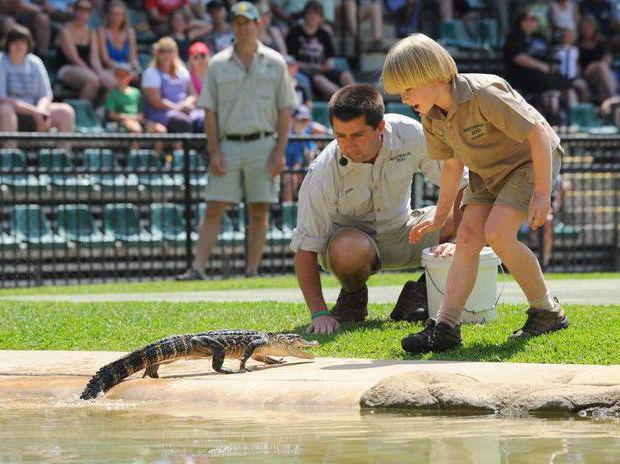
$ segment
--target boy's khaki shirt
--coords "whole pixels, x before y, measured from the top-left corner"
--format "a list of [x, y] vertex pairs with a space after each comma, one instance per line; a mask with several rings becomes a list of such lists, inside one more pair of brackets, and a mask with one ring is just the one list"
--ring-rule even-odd
[[514, 169], [532, 160], [529, 142], [527, 138], [530, 131], [537, 121], [541, 121], [549, 134], [552, 151], [559, 147], [560, 139], [540, 113], [533, 107], [503, 79], [495, 75], [479, 74], [458, 74], [453, 82], [452, 91], [455, 106], [446, 116], [436, 106], [422, 119], [429, 155], [432, 159], [443, 160], [455, 157], [460, 160], [481, 179], [487, 189], [494, 190]]

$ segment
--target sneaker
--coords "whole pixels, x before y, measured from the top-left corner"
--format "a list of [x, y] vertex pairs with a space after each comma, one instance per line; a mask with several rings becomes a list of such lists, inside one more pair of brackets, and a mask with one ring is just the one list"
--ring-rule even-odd
[[515, 339], [523, 339], [538, 336], [550, 332], [565, 329], [570, 325], [569, 321], [558, 301], [557, 298], [554, 298], [554, 310], [545, 310], [530, 307], [527, 311], [528, 317], [523, 327], [515, 331], [511, 334], [510, 338]]
[[206, 279], [206, 275], [197, 270], [193, 268], [189, 268], [185, 273], [177, 275], [174, 280], [181, 281], [187, 281], [204, 280]]
[[368, 313], [367, 307], [368, 299], [368, 289], [365, 284], [360, 290], [349, 293], [342, 288], [340, 292], [336, 303], [330, 311], [333, 317], [341, 323], [361, 322], [364, 321]]
[[395, 321], [405, 320], [411, 322], [425, 322], [428, 318], [428, 304], [426, 286], [426, 282], [422, 281], [407, 281], [403, 288], [391, 313], [390, 318]]
[[416, 353], [439, 352], [444, 351], [461, 346], [460, 324], [454, 327], [444, 323], [438, 323], [433, 319], [429, 319], [424, 329], [417, 333], [409, 335], [401, 340], [401, 345], [404, 351], [411, 353]]

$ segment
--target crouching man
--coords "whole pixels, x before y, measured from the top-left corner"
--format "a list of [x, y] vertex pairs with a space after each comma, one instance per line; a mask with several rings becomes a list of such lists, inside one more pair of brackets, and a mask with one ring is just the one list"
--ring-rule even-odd
[[[297, 225], [290, 245], [295, 253], [295, 270], [303, 295], [311, 313], [310, 333], [329, 334], [338, 328], [340, 323], [362, 322], [367, 314], [368, 290], [366, 284], [368, 277], [382, 269], [408, 269], [420, 267], [422, 249], [451, 240], [455, 234], [460, 194], [455, 201], [454, 215], [442, 229], [427, 235], [419, 243], [411, 244], [408, 239], [412, 226], [433, 215], [434, 206], [413, 211], [410, 205], [413, 174], [420, 173], [437, 186], [440, 180], [440, 164], [428, 157], [422, 126], [416, 121], [403, 115], [385, 114], [382, 96], [370, 85], [357, 84], [344, 87], [334, 94], [329, 103], [329, 116], [336, 138], [323, 150], [310, 167], [299, 192]], [[427, 311], [417, 309], [426, 305], [426, 283], [409, 281], [405, 285], [390, 316], [397, 320], [423, 321], [428, 317]], [[325, 302], [320, 281], [319, 266], [335, 274], [342, 287], [335, 306], [329, 311]], [[453, 244], [444, 244], [436, 248], [435, 254], [452, 254]], [[461, 190], [467, 185], [463, 179]]]

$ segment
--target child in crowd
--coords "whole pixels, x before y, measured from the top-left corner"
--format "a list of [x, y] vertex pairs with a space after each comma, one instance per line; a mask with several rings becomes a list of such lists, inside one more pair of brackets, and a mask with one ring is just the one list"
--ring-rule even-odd
[[404, 350], [412, 353], [437, 352], [461, 346], [460, 318], [476, 280], [480, 250], [488, 243], [499, 256], [521, 288], [529, 302], [528, 317], [523, 327], [512, 334], [512, 338], [522, 339], [566, 328], [569, 322], [557, 300], [550, 295], [536, 256], [516, 238], [520, 225], [526, 220], [533, 229], [541, 227], [548, 216], [550, 208], [552, 181], [559, 173], [562, 150], [559, 138], [539, 112], [524, 100], [505, 80], [494, 75], [476, 74], [459, 74], [454, 60], [442, 46], [423, 34], [413, 34], [394, 45], [387, 56], [383, 71], [383, 80], [387, 93], [400, 93], [402, 101], [420, 113], [430, 158], [443, 161], [439, 198], [435, 215], [411, 227], [409, 238], [415, 244], [424, 234], [438, 230], [444, 225], [458, 192], [464, 166], [469, 168], [469, 183], [462, 200], [463, 218], [457, 233], [456, 251], [448, 272], [446, 290], [436, 319], [429, 319], [423, 331], [405, 337], [401, 343]]
[[120, 126], [130, 133], [139, 133], [143, 132], [142, 124], [144, 121], [142, 110], [142, 101], [141, 92], [137, 89], [129, 85], [135, 76], [131, 65], [127, 63], [115, 63], [114, 75], [117, 81], [117, 86], [107, 94], [105, 105], [108, 120], [118, 122]]

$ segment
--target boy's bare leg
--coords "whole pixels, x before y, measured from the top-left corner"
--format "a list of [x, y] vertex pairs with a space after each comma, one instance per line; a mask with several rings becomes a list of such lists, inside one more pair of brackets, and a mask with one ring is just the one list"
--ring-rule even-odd
[[538, 260], [532, 251], [517, 239], [517, 235], [520, 225], [526, 220], [526, 215], [511, 207], [499, 205], [495, 205], [488, 217], [484, 231], [487, 243], [493, 248], [519, 285], [530, 303], [547, 295], [548, 291]]
[[462, 221], [457, 231], [456, 250], [448, 272], [447, 281], [451, 283], [447, 285], [437, 318], [437, 322], [443, 322], [452, 326], [457, 325], [460, 321], [462, 311], [475, 284], [477, 275], [480, 251], [485, 244], [484, 232], [486, 220], [492, 209], [492, 205], [478, 204], [470, 204], [465, 207]]

